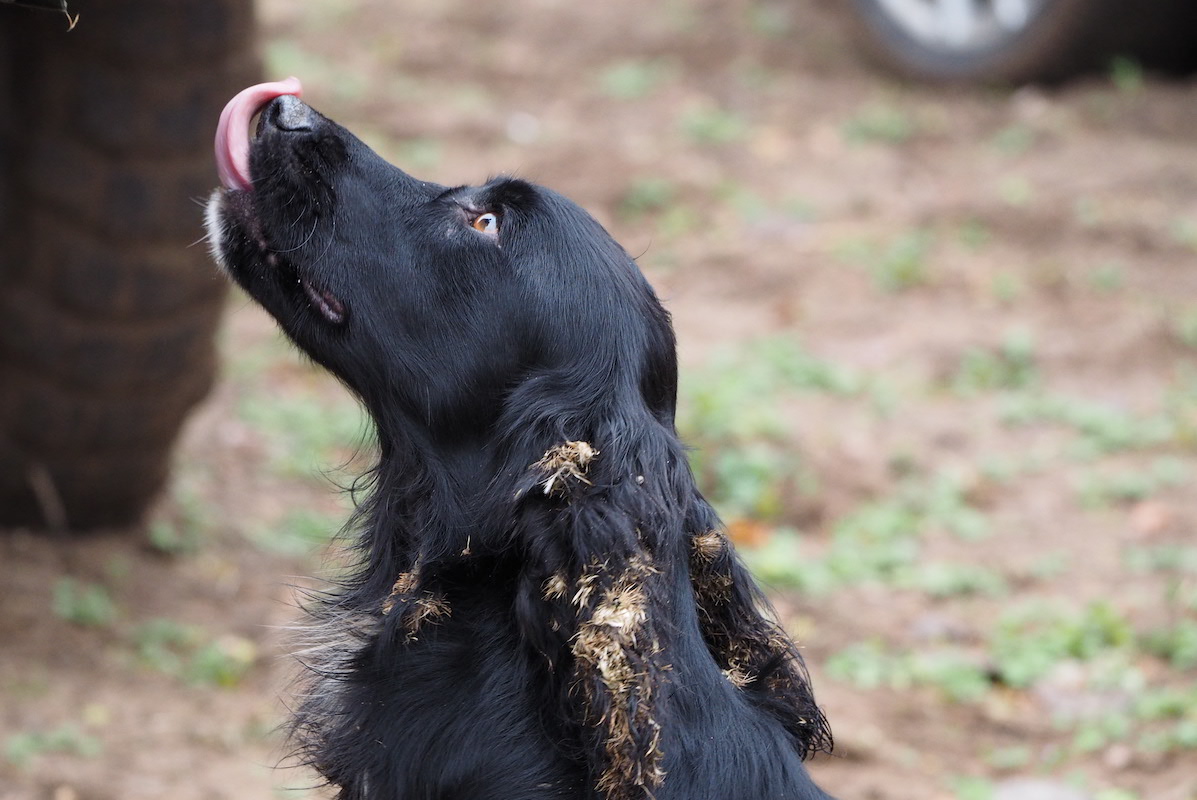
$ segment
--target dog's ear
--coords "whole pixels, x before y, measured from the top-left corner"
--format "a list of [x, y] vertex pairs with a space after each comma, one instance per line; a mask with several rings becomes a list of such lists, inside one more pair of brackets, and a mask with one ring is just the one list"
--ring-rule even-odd
[[[666, 700], [662, 692], [668, 665], [662, 662], [662, 631], [651, 609], [656, 605], [660, 574], [646, 553], [636, 553], [627, 558], [593, 559], [571, 578], [555, 575], [545, 593], [548, 602], [568, 604], [574, 616], [568, 644], [569, 666], [568, 701], [585, 727], [584, 740], [597, 787], [608, 800], [642, 800], [663, 780], [660, 744], [662, 716], [666, 711]], [[564, 583], [567, 588], [563, 595], [556, 596]]]
[[[751, 700], [777, 718], [792, 736], [802, 758], [817, 751], [831, 752], [833, 741], [827, 721], [815, 702], [806, 668], [794, 643], [771, 617], [772, 611], [724, 533], [714, 526], [691, 536], [690, 571], [702, 631], [711, 653], [729, 681], [747, 693]], [[712, 511], [706, 517], [707, 523], [717, 522]]]
[[630, 473], [623, 483], [595, 477], [590, 463], [602, 456], [586, 442], [569, 442], [548, 451], [531, 469], [519, 491], [525, 559], [516, 611], [524, 638], [548, 664], [559, 724], [568, 739], [580, 745], [579, 756], [588, 763], [594, 785], [607, 800], [648, 800], [664, 778], [660, 743], [668, 702], [661, 609], [667, 608], [667, 588], [655, 541], [646, 534], [639, 496], [644, 494]]

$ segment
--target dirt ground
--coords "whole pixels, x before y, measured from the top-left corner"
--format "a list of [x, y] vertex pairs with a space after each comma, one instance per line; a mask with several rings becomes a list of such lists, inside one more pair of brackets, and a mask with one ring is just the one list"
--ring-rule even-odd
[[[417, 175], [451, 185], [511, 172], [552, 186], [590, 209], [637, 258], [674, 315], [688, 384], [682, 397], [759, 403], [730, 417], [771, 416], [779, 430], [693, 430], [699, 449], [780, 440], [800, 481], [781, 477], [740, 502], [735, 490], [747, 467], [708, 479], [737, 535], [773, 586], [780, 615], [802, 644], [837, 741], [836, 754], [812, 762], [814, 776], [841, 799], [1197, 799], [1197, 651], [1197, 539], [1197, 143], [1197, 81], [1160, 81], [1128, 65], [1059, 88], [1006, 91], [901, 86], [863, 66], [830, 2], [511, 0], [505, 3], [263, 0], [261, 41], [270, 77], [300, 75], [309, 101]], [[293, 587], [335, 568], [336, 550], [319, 544], [347, 514], [338, 476], [365, 464], [359, 416], [339, 388], [289, 352], [263, 314], [236, 295], [222, 340], [227, 375], [187, 428], [172, 489], [145, 527], [69, 541], [21, 530], [0, 535], [0, 800], [115, 800], [323, 796], [303, 771], [282, 768], [290, 628], [299, 620]], [[993, 636], [1012, 609], [1057, 607], [1114, 618], [1024, 686], [1003, 675]], [[783, 378], [737, 394], [752, 361], [781, 340], [849, 384], [831, 392]], [[958, 652], [981, 660], [992, 685], [962, 699], [940, 678], [877, 652]], [[894, 543], [880, 534], [849, 538], [863, 511], [916, 514], [900, 569], [843, 567], [841, 550], [864, 561]], [[1137, 701], [1166, 690], [1181, 698], [1175, 710], [1151, 716]], [[926, 579], [929, 564], [951, 566], [947, 587]], [[1152, 630], [1172, 630], [1171, 645], [1140, 645]], [[927, 496], [902, 506], [909, 486]]]

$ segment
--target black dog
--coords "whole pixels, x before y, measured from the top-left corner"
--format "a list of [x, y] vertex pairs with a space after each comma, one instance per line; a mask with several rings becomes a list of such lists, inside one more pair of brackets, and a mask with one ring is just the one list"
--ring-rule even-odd
[[[297, 344], [358, 394], [376, 423], [381, 456], [355, 521], [361, 560], [354, 576], [312, 609], [322, 640], [307, 654], [312, 676], [293, 723], [302, 754], [346, 798], [401, 800], [704, 800], [815, 800], [828, 797], [808, 778], [802, 759], [830, 746], [829, 730], [813, 699], [801, 658], [782, 630], [762, 613], [765, 604], [696, 486], [674, 427], [677, 365], [670, 319], [629, 256], [588, 214], [558, 194], [520, 180], [501, 177], [479, 187], [450, 188], [411, 178], [296, 98], [298, 82], [253, 87], [231, 103], [217, 140], [225, 186], [209, 203], [208, 225], [217, 259]], [[265, 103], [256, 138], [245, 155], [249, 116]]]

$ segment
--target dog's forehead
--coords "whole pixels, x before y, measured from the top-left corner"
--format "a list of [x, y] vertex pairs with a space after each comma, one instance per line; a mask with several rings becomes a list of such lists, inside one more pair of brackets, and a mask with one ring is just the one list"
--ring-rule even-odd
[[474, 188], [475, 196], [490, 205], [516, 209], [529, 207], [535, 203], [544, 190], [524, 180], [507, 176], [500, 176], [489, 180], [484, 184]]
[[[484, 183], [473, 185], [440, 186], [438, 191], [431, 199], [435, 202], [452, 203], [469, 208], [484, 210], [520, 204], [535, 187], [514, 178], [490, 178]], [[517, 189], [516, 184], [522, 184], [527, 188], [523, 190]]]

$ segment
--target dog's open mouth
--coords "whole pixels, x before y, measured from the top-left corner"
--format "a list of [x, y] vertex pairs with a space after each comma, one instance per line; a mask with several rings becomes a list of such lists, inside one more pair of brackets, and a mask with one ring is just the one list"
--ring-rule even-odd
[[[235, 218], [243, 225], [248, 236], [256, 245], [265, 264], [277, 268], [281, 265], [280, 252], [270, 245], [268, 231], [264, 231], [258, 210], [261, 199], [255, 195], [254, 178], [251, 172], [251, 151], [257, 141], [250, 131], [251, 121], [277, 98], [301, 98], [303, 89], [298, 78], [291, 77], [281, 81], [262, 83], [246, 88], [231, 99], [221, 113], [215, 137], [215, 157], [219, 178], [226, 192], [218, 191], [208, 209], [207, 224], [216, 260], [228, 268], [236, 265], [226, 264], [224, 219]], [[315, 284], [304, 274], [296, 274], [295, 279], [313, 309], [330, 323], [341, 324], [346, 320], [345, 304], [328, 289]], [[313, 113], [301, 103], [293, 101], [274, 112], [276, 124], [288, 131], [301, 132], [307, 129], [298, 118], [303, 112]]]
[[345, 308], [339, 299], [328, 290], [316, 288], [305, 278], [300, 277], [300, 284], [314, 307], [330, 322], [337, 324], [343, 323], [345, 317]]

